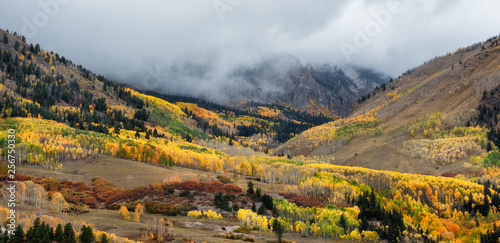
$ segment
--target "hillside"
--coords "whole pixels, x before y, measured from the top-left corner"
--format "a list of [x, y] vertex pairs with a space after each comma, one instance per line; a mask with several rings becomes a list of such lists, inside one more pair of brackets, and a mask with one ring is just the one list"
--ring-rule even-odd
[[223, 89], [226, 98], [225, 102], [250, 101], [271, 104], [285, 103], [295, 108], [310, 111], [320, 111], [324, 109], [343, 117], [359, 99], [376, 88], [389, 81], [390, 77], [365, 68], [355, 67], [348, 67], [350, 75], [348, 75], [340, 68], [326, 64], [319, 66], [314, 66], [310, 64], [303, 66], [298, 58], [285, 54], [265, 60], [252, 67], [243, 67], [235, 71], [229, 79], [233, 81]]
[[[431, 60], [418, 67], [410, 70], [390, 83], [372, 93], [364, 103], [360, 104], [344, 119], [310, 129], [292, 139], [277, 149], [275, 153], [310, 156], [322, 156], [335, 157], [335, 164], [359, 166], [377, 169], [416, 173], [439, 175], [445, 172], [457, 173], [463, 171], [464, 163], [470, 161], [471, 156], [479, 156], [487, 150], [486, 130], [464, 127], [485, 124], [478, 122], [477, 110], [484, 93], [488, 93], [500, 84], [500, 49], [496, 37], [489, 40]], [[452, 134], [454, 129], [468, 130], [470, 134]]]
[[[0, 234], [0, 242], [30, 242], [38, 238], [47, 241], [91, 242], [93, 237], [109, 237], [109, 242], [244, 242], [269, 242], [282, 237], [289, 242], [397, 242], [404, 241], [427, 242], [450, 241], [473, 242], [498, 240], [500, 209], [500, 153], [498, 149], [498, 108], [497, 69], [498, 48], [496, 38], [432, 61], [381, 87], [365, 98], [349, 117], [341, 119], [333, 115], [301, 110], [285, 104], [266, 104], [247, 102], [228, 107], [201, 100], [136, 90], [111, 81], [38, 46], [24, 43], [23, 37], [2, 32], [4, 37], [0, 46], [0, 143], [3, 155], [0, 159], [0, 187], [3, 199], [16, 196], [15, 214], [5, 199], [0, 202], [0, 220], [13, 214], [17, 221], [16, 235]], [[390, 155], [403, 161], [411, 156], [420, 170], [431, 168], [439, 173], [467, 161], [467, 169], [458, 174], [438, 176], [393, 172], [408, 165], [392, 161]], [[337, 165], [339, 161], [355, 164], [360, 159], [368, 162], [387, 161], [387, 164], [367, 164], [363, 166], [387, 166], [386, 170]], [[295, 135], [299, 134], [274, 151], [277, 157], [264, 152]], [[17, 181], [15, 193], [5, 189], [11, 180]], [[5, 222], [0, 228], [13, 229]], [[392, 145], [397, 153], [387, 150]], [[469, 110], [478, 107], [478, 112]]]
[[242, 102], [233, 108], [198, 99], [164, 95], [150, 91], [137, 91], [125, 85], [113, 82], [82, 67], [55, 53], [42, 50], [39, 45], [27, 44], [19, 36], [14, 37], [0, 29], [0, 36], [7, 35], [7, 41], [0, 43], [1, 53], [2, 86], [4, 95], [2, 106], [4, 110], [3, 117], [39, 117], [65, 123], [71, 127], [106, 134], [117, 134], [121, 129], [137, 132], [140, 137], [165, 137], [171, 141], [176, 140], [198, 141], [216, 138], [222, 143], [238, 144], [260, 152], [264, 152], [281, 144], [295, 135], [307, 129], [336, 119], [334, 114], [313, 102], [309, 102], [306, 110], [298, 109], [286, 104], [269, 104]]
[[[141, 94], [124, 86], [114, 83], [99, 75], [95, 75], [81, 66], [76, 66], [69, 60], [56, 54], [41, 49], [39, 45], [26, 44], [18, 37], [8, 35], [7, 41], [0, 43], [1, 53], [2, 84], [4, 117], [39, 117], [64, 122], [71, 126], [84, 130], [96, 131], [108, 135], [110, 127], [121, 129], [134, 130], [145, 133], [151, 133], [155, 129], [154, 125], [162, 125], [158, 134], [169, 138], [193, 136], [203, 136], [202, 134], [187, 127], [183, 120], [186, 116], [178, 106], [153, 97]], [[4, 36], [6, 32], [0, 30], [0, 35]]]

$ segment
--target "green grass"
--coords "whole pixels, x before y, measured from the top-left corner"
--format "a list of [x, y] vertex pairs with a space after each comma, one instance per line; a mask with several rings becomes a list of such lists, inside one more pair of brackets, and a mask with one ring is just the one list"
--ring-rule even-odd
[[229, 116], [225, 114], [218, 114], [219, 118], [223, 120], [228, 122], [232, 122], [238, 119], [238, 118], [233, 116]]
[[301, 166], [305, 164], [304, 162], [295, 161], [286, 159], [271, 159], [265, 162], [268, 164], [268, 165], [277, 163], [290, 164], [294, 165]]
[[377, 121], [362, 123], [354, 123], [341, 126], [340, 128], [335, 131], [334, 136], [329, 140], [333, 141], [342, 140], [342, 139], [351, 140], [354, 136], [362, 134], [376, 135], [380, 135], [382, 132], [381, 128], [380, 128], [376, 126], [382, 122], [378, 119]]
[[184, 150], [188, 150], [199, 153], [210, 154], [214, 154], [225, 157], [228, 157], [228, 155], [217, 150], [205, 148], [206, 147], [198, 147], [200, 146], [181, 144], [183, 145], [178, 145], [179, 148]]
[[212, 153], [209, 149], [202, 147], [200, 147], [192, 145], [179, 145], [178, 147], [181, 149], [185, 150], [189, 150], [199, 153], [213, 154]]
[[441, 131], [437, 133], [435, 133], [431, 135], [431, 139], [441, 139], [447, 138], [468, 137], [477, 137], [486, 139], [487, 134], [485, 129], [481, 128], [471, 127], [456, 127], [452, 129], [445, 131]]
[[406, 134], [407, 133], [409, 133], [411, 137], [412, 136], [413, 136], [417, 133], [427, 130], [428, 132], [426, 135], [430, 137], [434, 134], [435, 130], [440, 127], [442, 120], [442, 114], [439, 112], [438, 112], [431, 114], [427, 114], [419, 118], [414, 121], [407, 124], [401, 127], [399, 130]]
[[[359, 184], [358, 182], [341, 178], [330, 173], [324, 172], [315, 172], [313, 176], [320, 179], [321, 180], [331, 182], [337, 184], [345, 181], [346, 182], [350, 185], [354, 187], [357, 187], [359, 191], [364, 191], [369, 189], [369, 187], [364, 184]], [[307, 180], [310, 178], [306, 178], [302, 180]]]
[[162, 113], [155, 109], [153, 109], [151, 115], [152, 120], [156, 121], [160, 126], [169, 128], [174, 135], [178, 135], [184, 137], [188, 136], [189, 135], [203, 139], [208, 139], [209, 137], [207, 134], [194, 130], [186, 126], [180, 119], [164, 113]]

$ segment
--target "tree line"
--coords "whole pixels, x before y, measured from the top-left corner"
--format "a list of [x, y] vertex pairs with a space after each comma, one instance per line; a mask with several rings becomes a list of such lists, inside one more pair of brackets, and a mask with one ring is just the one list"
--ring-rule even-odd
[[31, 243], [46, 242], [69, 243], [75, 243], [79, 242], [84, 243], [90, 243], [95, 242], [104, 243], [108, 243], [109, 241], [105, 232], [101, 235], [100, 239], [96, 239], [96, 238], [91, 227], [86, 225], [82, 226], [81, 231], [78, 237], [76, 237], [76, 233], [71, 223], [66, 223], [63, 228], [62, 224], [58, 224], [55, 229], [45, 222], [41, 222], [40, 218], [36, 218], [31, 226], [25, 233], [22, 226], [18, 225], [12, 235], [9, 235], [6, 230], [0, 237], [0, 242], [5, 243], [24, 243], [22, 242]]

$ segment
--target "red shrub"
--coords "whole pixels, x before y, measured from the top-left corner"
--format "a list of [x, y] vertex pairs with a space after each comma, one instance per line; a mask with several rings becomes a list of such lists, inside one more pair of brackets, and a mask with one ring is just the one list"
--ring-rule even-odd
[[34, 179], [32, 178], [34, 177], [19, 174], [15, 174], [15, 176], [14, 180], [17, 181], [26, 181]]
[[173, 182], [169, 184], [178, 190], [184, 190], [204, 192], [213, 193], [221, 192], [226, 193], [241, 193], [242, 189], [234, 185], [230, 184], [223, 184], [221, 181], [205, 182], [187, 181], [184, 181], [180, 182]]
[[112, 195], [121, 189], [116, 189], [113, 184], [106, 180], [98, 177], [95, 178], [93, 178], [93, 190], [95, 198], [99, 201], [104, 202]]
[[289, 202], [297, 204], [298, 206], [311, 207], [323, 207], [327, 205], [329, 203], [326, 203], [316, 197], [312, 196], [301, 196], [294, 194], [284, 194], [284, 198]]
[[444, 177], [448, 177], [452, 178], [458, 175], [458, 173], [444, 173], [440, 176]]

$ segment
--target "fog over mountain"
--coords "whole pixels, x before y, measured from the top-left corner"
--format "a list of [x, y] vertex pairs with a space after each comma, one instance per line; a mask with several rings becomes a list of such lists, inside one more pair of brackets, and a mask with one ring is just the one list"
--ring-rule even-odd
[[0, 23], [2, 28], [17, 32], [28, 37], [28, 42], [39, 43], [45, 49], [53, 50], [94, 71], [136, 86], [168, 92], [184, 93], [196, 96], [221, 97], [221, 87], [235, 85], [234, 73], [243, 68], [256, 68], [261, 63], [281, 55], [290, 55], [297, 58], [302, 66], [309, 63], [317, 67], [326, 63], [332, 66], [345, 67], [349, 76], [349, 66], [360, 66], [397, 76], [406, 70], [422, 63], [438, 54], [443, 54], [500, 33], [490, 25], [500, 20], [497, 10], [500, 6], [500, 2], [493, 0], [465, 1], [436, 1], [428, 0], [408, 1], [368, 0], [340, 1], [317, 0], [313, 1], [283, 0], [271, 1], [220, 0], [208, 1], [146, 1], [112, 0], [106, 1], [43, 0], [39, 1], [3, 1], [0, 10]]

